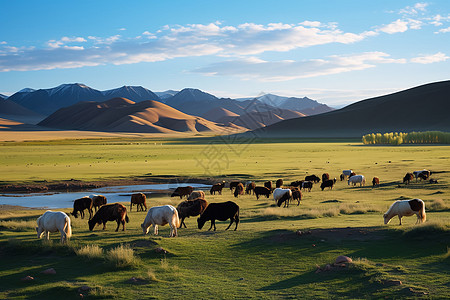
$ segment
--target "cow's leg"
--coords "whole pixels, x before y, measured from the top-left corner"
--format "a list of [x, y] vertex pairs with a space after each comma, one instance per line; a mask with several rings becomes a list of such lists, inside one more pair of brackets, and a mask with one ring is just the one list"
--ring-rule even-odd
[[106, 221], [103, 221], [103, 230], [107, 229], [106, 228]]
[[81, 219], [84, 219], [84, 210], [82, 210], [81, 209], [80, 214]]
[[212, 228], [214, 224], [214, 228], [215, 227], [214, 220], [211, 220], [211, 225], [209, 229], [208, 230], [209, 232]]
[[238, 216], [236, 217], [235, 218], [235, 223], [236, 225], [234, 231], [236, 231], [238, 226], [239, 220], [239, 216]]
[[92, 219], [93, 212], [92, 208], [89, 208], [89, 220]]
[[125, 231], [125, 221], [123, 218], [121, 221], [123, 228], [122, 232], [123, 231]]
[[44, 236], [46, 240], [49, 240], [49, 231], [45, 230], [44, 232]]
[[228, 227], [225, 229], [228, 230], [230, 228], [234, 220], [234, 218], [230, 218], [230, 223]]
[[154, 228], [154, 234], [157, 235], [158, 235], [158, 225], [157, 224], [153, 224]]
[[400, 222], [399, 225], [402, 225], [402, 216], [400, 215], [398, 215], [399, 221]]

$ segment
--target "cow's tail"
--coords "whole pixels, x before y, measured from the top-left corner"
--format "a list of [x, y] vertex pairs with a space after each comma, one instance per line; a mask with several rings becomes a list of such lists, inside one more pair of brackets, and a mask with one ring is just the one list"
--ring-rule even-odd
[[171, 218], [173, 218], [172, 222], [173, 222], [176, 228], [179, 228], [181, 224], [179, 223], [181, 223], [179, 217], [178, 211], [176, 208], [174, 211], [173, 217]]
[[64, 229], [66, 236], [67, 239], [71, 237], [72, 235], [72, 231], [70, 218], [68, 217], [69, 216], [65, 217], [65, 226], [64, 224], [65, 228]]
[[420, 212], [419, 213], [421, 221], [423, 224], [426, 220], [425, 204], [425, 202], [422, 202], [422, 207]]
[[126, 223], [129, 223], [129, 218], [126, 212], [125, 219]]

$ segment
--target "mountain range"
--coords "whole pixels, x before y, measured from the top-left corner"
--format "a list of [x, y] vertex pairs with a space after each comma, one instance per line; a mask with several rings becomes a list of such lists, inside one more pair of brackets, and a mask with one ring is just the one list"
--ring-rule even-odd
[[[39, 114], [48, 115], [61, 108], [70, 106], [80, 101], [93, 101], [102, 102], [110, 99], [119, 97], [126, 98], [132, 101], [137, 102], [148, 100], [155, 100], [169, 105], [185, 113], [199, 116], [208, 117], [204, 115], [211, 109], [223, 107], [240, 115], [251, 110], [270, 110], [276, 108], [280, 108], [294, 110], [306, 114], [302, 109], [310, 110], [311, 106], [311, 101], [315, 104], [312, 107], [317, 107], [317, 112], [330, 111], [332, 108], [312, 100], [301, 98], [290, 98], [292, 101], [291, 105], [296, 109], [290, 109], [289, 106], [284, 104], [282, 108], [260, 101], [256, 98], [251, 100], [240, 101], [235, 99], [225, 98], [218, 98], [215, 96], [197, 89], [187, 88], [178, 92], [171, 90], [155, 93], [141, 86], [124, 86], [120, 88], [103, 91], [100, 91], [79, 83], [73, 84], [63, 84], [57, 87], [48, 89], [40, 89], [36, 90], [27, 88], [23, 89], [7, 98], [9, 100]], [[252, 107], [249, 107], [249, 103], [252, 103]]]
[[450, 81], [443, 81], [423, 85], [391, 94], [356, 102], [341, 109], [317, 115], [281, 121], [272, 125], [255, 130], [252, 134], [262, 137], [360, 137], [365, 134], [370, 133], [425, 131], [434, 130], [450, 132]]

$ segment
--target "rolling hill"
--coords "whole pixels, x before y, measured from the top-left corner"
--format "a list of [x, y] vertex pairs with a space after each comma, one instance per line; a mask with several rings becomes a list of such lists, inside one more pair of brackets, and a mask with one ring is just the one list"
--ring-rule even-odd
[[0, 100], [0, 118], [8, 119], [13, 121], [26, 123], [35, 124], [45, 118], [45, 116], [34, 112], [8, 99], [4, 100]]
[[251, 133], [263, 137], [360, 137], [365, 134], [375, 132], [391, 132], [400, 131], [404, 132], [434, 130], [450, 131], [450, 81], [444, 81], [424, 85], [387, 95], [373, 98], [357, 102], [341, 109], [318, 115], [286, 120], [258, 130]]
[[179, 111], [167, 105], [157, 101], [150, 100], [137, 103], [125, 98], [114, 98], [103, 102], [80, 102], [72, 106], [60, 109], [42, 121], [37, 125], [51, 128], [64, 129], [115, 132], [134, 132], [157, 133], [173, 133], [188, 132], [192, 133], [207, 132], [211, 132], [219, 134], [232, 133], [247, 130], [243, 128], [232, 124], [228, 126], [209, 121], [203, 118], [189, 115]]

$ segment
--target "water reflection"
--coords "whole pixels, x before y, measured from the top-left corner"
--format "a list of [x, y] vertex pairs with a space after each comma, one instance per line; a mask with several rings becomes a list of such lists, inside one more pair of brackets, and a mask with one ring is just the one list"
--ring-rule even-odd
[[135, 192], [144, 192], [148, 194], [150, 190], [165, 190], [174, 189], [179, 186], [184, 186], [189, 185], [197, 189], [205, 190], [210, 188], [212, 186], [201, 184], [190, 183], [188, 184], [162, 184], [140, 185], [116, 186], [104, 187], [81, 192], [42, 193], [22, 194], [4, 194], [0, 195], [0, 204], [7, 205], [14, 205], [26, 207], [55, 209], [64, 208], [72, 208], [74, 200], [92, 194], [101, 194], [106, 196], [108, 200], [108, 203], [119, 202], [128, 202], [130, 199], [130, 195]]

